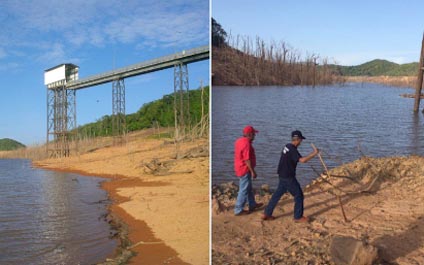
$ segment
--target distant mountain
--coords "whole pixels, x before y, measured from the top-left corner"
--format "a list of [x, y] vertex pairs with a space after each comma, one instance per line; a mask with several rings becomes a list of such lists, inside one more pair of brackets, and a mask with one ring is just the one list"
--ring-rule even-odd
[[26, 146], [19, 142], [12, 139], [6, 138], [2, 139], [0, 139], [0, 151], [6, 151], [13, 150], [26, 147]]
[[355, 66], [346, 66], [332, 65], [338, 73], [344, 76], [413, 76], [417, 75], [418, 67], [418, 63], [416, 62], [404, 64], [399, 64], [385, 60], [377, 59]]

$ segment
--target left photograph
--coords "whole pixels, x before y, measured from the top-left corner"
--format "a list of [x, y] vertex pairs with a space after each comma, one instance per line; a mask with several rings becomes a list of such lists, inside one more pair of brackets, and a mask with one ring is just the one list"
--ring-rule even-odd
[[137, 1], [68, 1], [30, 0], [23, 3], [12, 1], [0, 1], [0, 20], [4, 28], [0, 33], [0, 78], [2, 85], [0, 128], [0, 264], [209, 264], [209, 153], [210, 39], [209, 0], [160, 2], [147, 0]]

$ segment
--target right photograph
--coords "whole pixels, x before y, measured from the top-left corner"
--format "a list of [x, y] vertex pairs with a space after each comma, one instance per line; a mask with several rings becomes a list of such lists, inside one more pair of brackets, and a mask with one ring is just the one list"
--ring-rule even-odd
[[424, 26], [420, 10], [424, 10], [424, 3], [415, 1], [409, 5], [396, 1], [387, 1], [383, 4], [377, 1], [253, 1], [249, 2], [214, 0], [212, 4], [211, 30], [212, 34], [211, 171], [212, 264], [347, 264], [351, 265], [382, 264], [424, 264], [424, 111], [421, 103], [424, 66]]

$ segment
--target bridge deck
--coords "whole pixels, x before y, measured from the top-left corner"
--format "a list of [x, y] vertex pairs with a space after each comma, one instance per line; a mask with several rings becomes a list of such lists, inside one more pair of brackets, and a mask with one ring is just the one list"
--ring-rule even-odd
[[117, 79], [130, 77], [160, 70], [173, 67], [176, 64], [180, 62], [186, 64], [208, 59], [209, 57], [209, 45], [200, 47], [181, 52], [166, 56], [161, 57], [121, 68], [88, 77], [67, 83], [66, 88], [67, 89], [77, 90], [110, 82]]

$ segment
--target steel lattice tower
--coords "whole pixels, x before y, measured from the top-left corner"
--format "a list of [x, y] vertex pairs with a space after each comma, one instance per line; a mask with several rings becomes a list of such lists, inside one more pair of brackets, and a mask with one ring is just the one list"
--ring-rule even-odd
[[67, 90], [64, 85], [61, 86], [47, 89], [47, 150], [50, 157], [66, 157], [70, 155], [70, 142], [72, 138], [77, 139], [75, 137], [71, 137], [76, 133], [76, 90]]
[[124, 79], [118, 79], [113, 81], [112, 86], [112, 130], [113, 136], [125, 136], [126, 132], [126, 128], [125, 105], [125, 88]]
[[184, 137], [184, 134], [187, 128], [190, 124], [190, 119], [189, 92], [188, 69], [186, 64], [180, 62], [174, 65], [174, 108], [175, 130], [175, 138], [180, 139]]
[[77, 139], [76, 134], [77, 130], [76, 125], [76, 90], [71, 90], [66, 87], [67, 83], [78, 79], [78, 66], [71, 64], [64, 64], [45, 70], [45, 84], [47, 87], [47, 139], [46, 146], [47, 152], [50, 157], [66, 157], [70, 155], [70, 149], [71, 140], [75, 140], [75, 150], [77, 147]]

